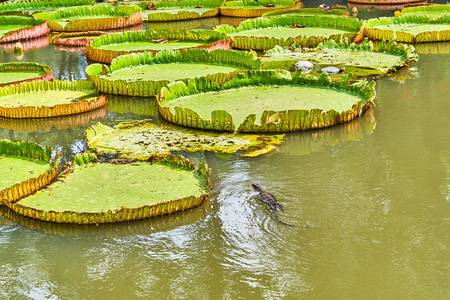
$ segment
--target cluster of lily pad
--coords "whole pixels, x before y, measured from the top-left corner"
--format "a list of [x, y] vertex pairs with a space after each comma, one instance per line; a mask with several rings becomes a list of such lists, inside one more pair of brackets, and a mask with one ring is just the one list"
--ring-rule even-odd
[[[386, 75], [418, 60], [413, 46], [398, 43], [449, 40], [448, 16], [435, 16], [435, 8], [429, 16], [405, 11], [402, 17], [363, 21], [346, 16], [344, 11], [303, 10], [290, 0], [233, 1], [199, 0], [164, 1], [144, 1], [140, 5], [110, 6], [81, 6], [37, 13], [31, 18], [12, 16], [0, 17], [0, 22], [28, 22], [25, 27], [42, 26], [53, 31], [81, 33], [62, 33], [53, 39], [54, 44], [71, 39], [76, 47], [86, 43], [86, 57], [95, 63], [86, 68], [88, 80], [75, 82], [52, 80], [50, 67], [34, 64], [0, 64], [0, 71], [9, 77], [0, 89], [0, 123], [10, 128], [45, 128], [48, 117], [73, 116], [75, 125], [92, 119], [89, 114], [105, 114], [108, 102], [110, 111], [143, 110], [145, 115], [159, 115], [163, 121], [159, 125], [142, 122], [119, 125], [115, 128], [99, 123], [92, 126], [85, 133], [90, 152], [76, 155], [72, 163], [66, 166], [50, 189], [39, 190], [56, 178], [58, 154], [51, 165], [51, 150], [26, 142], [0, 141], [0, 169], [5, 169], [26, 163], [30, 165], [29, 174], [42, 173], [43, 179], [20, 178], [4, 184], [0, 193], [0, 203], [23, 216], [59, 223], [94, 224], [138, 220], [189, 209], [204, 202], [210, 191], [210, 170], [204, 161], [196, 168], [190, 160], [177, 156], [173, 152], [213, 151], [223, 156], [237, 154], [250, 157], [266, 153], [282, 145], [286, 132], [318, 130], [350, 122], [368, 111], [375, 101], [375, 82], [359, 78], [369, 75]], [[262, 17], [245, 21], [238, 26], [221, 25], [212, 30], [192, 30], [170, 29], [109, 33], [104, 30], [134, 25], [143, 21], [169, 21], [213, 16], [218, 14], [235, 16]], [[415, 35], [401, 31], [413, 22], [431, 27], [432, 31]], [[116, 155], [121, 157], [106, 163], [99, 163], [97, 155]], [[126, 109], [115, 98], [120, 95], [133, 97]], [[0, 37], [32, 37], [29, 33], [9, 32]], [[30, 126], [28, 119], [40, 119], [39, 126]], [[63, 199], [75, 194], [77, 198], [69, 203]], [[367, 38], [383, 40], [375, 46]], [[35, 166], [36, 160], [45, 166], [44, 170]], [[343, 74], [328, 76], [344, 69]], [[265, 51], [260, 57], [255, 51]], [[131, 183], [124, 187], [123, 180]]]

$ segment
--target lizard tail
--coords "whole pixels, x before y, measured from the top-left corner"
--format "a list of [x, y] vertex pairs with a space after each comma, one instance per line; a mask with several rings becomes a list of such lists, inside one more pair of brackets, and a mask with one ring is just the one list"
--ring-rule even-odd
[[277, 213], [274, 213], [274, 217], [276, 221], [282, 224], [292, 227], [298, 227], [298, 226], [286, 223], [280, 220]]

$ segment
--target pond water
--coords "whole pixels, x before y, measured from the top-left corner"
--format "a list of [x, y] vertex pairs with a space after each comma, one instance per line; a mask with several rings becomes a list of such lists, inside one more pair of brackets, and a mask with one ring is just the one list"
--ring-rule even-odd
[[[272, 153], [255, 158], [221, 158], [209, 152], [184, 154], [195, 161], [206, 160], [213, 172], [211, 199], [201, 207], [174, 215], [130, 223], [93, 226], [59, 225], [23, 218], [0, 207], [0, 299], [132, 299], [140, 297], [162, 299], [450, 299], [449, 272], [450, 130], [450, 59], [448, 42], [428, 47], [442, 54], [421, 54], [419, 62], [393, 76], [377, 79], [377, 104], [362, 117], [350, 123], [325, 130], [288, 134], [285, 143]], [[84, 130], [97, 121], [112, 125], [125, 121], [147, 119], [155, 123], [159, 121], [153, 100], [111, 97], [110, 108], [78, 116], [48, 120], [14, 122], [0, 118], [0, 138], [32, 140], [62, 152], [66, 163], [76, 154], [85, 150]], [[87, 62], [84, 53], [61, 51], [50, 45], [25, 53], [21, 60], [47, 64], [53, 69], [56, 79], [84, 79]], [[269, 210], [255, 196], [251, 183], [259, 183], [286, 205], [280, 219], [300, 227], [291, 227], [275, 222]], [[0, 48], [0, 62], [17, 61], [17, 57]]]

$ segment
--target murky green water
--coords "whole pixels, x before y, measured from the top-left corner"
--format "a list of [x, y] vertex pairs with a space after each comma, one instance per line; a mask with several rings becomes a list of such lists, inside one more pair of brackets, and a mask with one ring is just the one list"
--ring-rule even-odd
[[[377, 105], [356, 121], [329, 129], [287, 135], [286, 142], [271, 154], [253, 158], [220, 158], [211, 153], [185, 154], [196, 161], [206, 159], [213, 171], [211, 199], [199, 208], [179, 214], [139, 222], [110, 225], [88, 226], [59, 225], [22, 218], [0, 207], [0, 299], [133, 299], [138, 298], [169, 299], [450, 299], [449, 241], [450, 161], [450, 55], [445, 54], [422, 54], [418, 63], [394, 76], [377, 80]], [[98, 121], [111, 125], [127, 120], [149, 119], [158, 122], [154, 103], [147, 100], [112, 97], [109, 108], [75, 117], [20, 123], [0, 118], [0, 138], [31, 140], [54, 147], [63, 153], [65, 161], [87, 148], [83, 138], [85, 128]], [[83, 53], [60, 51], [48, 46], [24, 54], [22, 61], [35, 61], [51, 65], [57, 79], [83, 79], [87, 63]], [[251, 183], [260, 183], [287, 207], [281, 217], [285, 222], [310, 228], [293, 228], [275, 222], [267, 208], [256, 199]], [[14, 55], [0, 49], [0, 62], [15, 61]], [[449, 49], [442, 45], [432, 49]]]

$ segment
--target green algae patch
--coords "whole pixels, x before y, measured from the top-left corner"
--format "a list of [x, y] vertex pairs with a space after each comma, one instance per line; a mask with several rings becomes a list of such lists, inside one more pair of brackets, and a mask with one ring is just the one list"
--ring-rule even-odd
[[141, 52], [151, 52], [154, 54], [160, 51], [167, 50], [174, 50], [181, 51], [185, 49], [198, 48], [211, 50], [218, 49], [231, 49], [231, 39], [226, 34], [213, 31], [200, 29], [196, 30], [184, 30], [172, 29], [170, 30], [153, 30], [129, 32], [115, 33], [102, 36], [95, 39], [86, 46], [86, 55], [89, 60], [104, 63], [111, 63], [113, 59], [123, 55]]
[[69, 223], [86, 224], [122, 222], [148, 218], [185, 210], [199, 205], [209, 196], [209, 175], [210, 171], [204, 162], [200, 163], [197, 171], [191, 161], [178, 156], [166, 155], [152, 156], [148, 161], [136, 161], [116, 160], [111, 163], [95, 163], [96, 156], [92, 154], [80, 154], [75, 157], [72, 168], [68, 168], [60, 178], [48, 188], [29, 197], [25, 198], [11, 206], [14, 211], [22, 215], [46, 221], [61, 223]]
[[39, 80], [49, 80], [53, 79], [53, 74], [51, 68], [45, 65], [41, 65], [36, 63], [0, 63], [0, 87], [10, 84], [16, 84], [30, 81]]
[[34, 14], [35, 19], [46, 20], [51, 31], [90, 31], [107, 30], [128, 27], [142, 23], [142, 17], [139, 7], [132, 5], [122, 5], [118, 6], [104, 5], [84, 5], [86, 6], [68, 7], [59, 9], [54, 11], [46, 12], [42, 12]]
[[0, 205], [9, 205], [33, 193], [49, 184], [57, 175], [58, 169], [59, 155], [57, 155], [54, 163], [50, 163], [52, 149], [47, 147], [45, 148], [32, 142], [24, 141], [18, 141], [12, 142], [8, 140], [0, 140], [0, 169], [2, 175], [0, 179]]
[[245, 74], [240, 74], [221, 86], [193, 79], [186, 84], [182, 82], [176, 82], [162, 89], [158, 97], [158, 107], [159, 113], [165, 120], [183, 126], [209, 130], [248, 132], [285, 132], [323, 128], [350, 121], [365, 112], [370, 106], [375, 97], [374, 82], [360, 81], [353, 85], [349, 84], [350, 76], [344, 76], [340, 82], [332, 82], [325, 72], [320, 77], [302, 76], [297, 72], [292, 79], [288, 74], [280, 75], [274, 71], [253, 71]]
[[233, 37], [233, 42], [232, 47], [237, 49], [268, 50], [276, 46], [288, 47], [292, 45], [296, 45], [302, 47], [314, 48], [321, 42], [332, 40], [339, 42], [345, 38], [351, 41], [357, 38], [363, 23], [355, 19], [339, 16], [310, 16], [288, 15], [274, 18], [262, 18], [246, 20], [237, 27], [233, 27], [228, 25], [222, 25], [215, 28], [216, 31], [228, 34]]
[[106, 97], [98, 95], [92, 82], [86, 81], [35, 81], [23, 83], [19, 85], [10, 85], [0, 89], [0, 116], [10, 118], [34, 118], [51, 117], [75, 114], [93, 110], [107, 104]]
[[198, 152], [199, 151], [212, 151], [219, 155], [237, 153], [242, 156], [252, 157], [267, 153], [275, 149], [276, 145], [282, 144], [284, 135], [262, 135], [234, 134], [207, 132], [180, 127], [168, 124], [155, 125], [150, 123], [139, 122], [130, 124], [124, 123], [118, 125], [115, 129], [100, 123], [94, 125], [86, 130], [86, 138], [89, 148], [97, 153], [119, 154], [126, 157], [134, 159], [145, 159], [157, 153], [169, 153], [173, 151]]
[[251, 69], [258, 69], [260, 64], [260, 60], [254, 52], [247, 53], [230, 50], [216, 50], [210, 51], [203, 49], [191, 49], [180, 51], [162, 51], [154, 55], [150, 52], [121, 56], [113, 60], [109, 68], [99, 64], [90, 65], [86, 70], [89, 79], [93, 81], [99, 91], [110, 94], [146, 97], [152, 97], [159, 93], [161, 88], [172, 82], [179, 80], [186, 81], [194, 77], [206, 79], [222, 84], [241, 72]]
[[444, 16], [433, 19], [423, 15], [406, 15], [401, 17], [372, 19], [365, 22], [364, 35], [375, 40], [394, 40], [400, 42], [412, 43], [431, 42], [450, 41], [450, 16]]
[[[342, 43], [337, 43], [330, 41], [320, 44], [314, 49], [300, 49], [293, 51], [286, 48], [276, 47], [266, 52], [261, 59], [263, 63], [262, 69], [284, 69], [291, 70], [297, 61], [311, 61], [314, 65], [313, 69], [301, 73], [320, 73], [321, 68], [332, 66], [340, 68], [345, 66], [345, 73], [351, 73], [355, 76], [382, 75], [395, 71], [409, 64], [418, 60], [414, 47], [410, 45], [398, 44], [393, 41], [380, 43], [375, 51], [372, 42], [368, 42], [367, 38], [359, 45], [353, 43], [349, 44], [347, 40]], [[335, 76], [341, 76], [341, 73]]]

